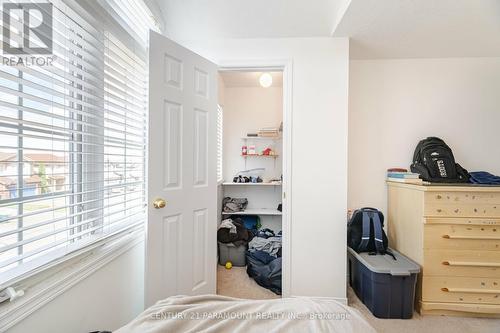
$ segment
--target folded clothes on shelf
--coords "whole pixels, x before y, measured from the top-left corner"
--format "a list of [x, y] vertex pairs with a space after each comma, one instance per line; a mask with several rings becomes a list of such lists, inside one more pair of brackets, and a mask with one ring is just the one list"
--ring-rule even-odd
[[248, 204], [248, 199], [246, 198], [237, 198], [225, 197], [222, 202], [223, 206], [223, 211], [229, 213], [244, 211], [246, 208]]

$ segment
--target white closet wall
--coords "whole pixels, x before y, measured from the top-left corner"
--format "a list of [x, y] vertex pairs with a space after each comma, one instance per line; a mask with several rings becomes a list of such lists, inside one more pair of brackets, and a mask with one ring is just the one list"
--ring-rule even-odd
[[[241, 157], [241, 148], [243, 144], [242, 137], [246, 136], [248, 131], [256, 131], [262, 127], [268, 127], [279, 126], [282, 120], [283, 100], [282, 87], [271, 87], [267, 88], [257, 87], [232, 87], [226, 86], [224, 94], [224, 162], [223, 172], [225, 181], [231, 181], [236, 173], [245, 169], [245, 158]], [[248, 157], [246, 167], [249, 169], [257, 167], [266, 167], [265, 177], [269, 178], [281, 176], [282, 168], [281, 156], [275, 159], [273, 158], [262, 158]]]
[[[267, 88], [257, 87], [231, 87], [226, 85], [224, 89], [223, 103], [224, 113], [224, 136], [223, 173], [225, 182], [232, 182], [234, 176], [242, 170], [265, 167], [264, 180], [279, 178], [282, 173], [282, 141], [264, 140], [241, 140], [251, 131], [256, 132], [263, 127], [276, 127], [281, 123], [283, 115], [283, 99], [281, 86]], [[224, 195], [232, 197], [244, 197], [249, 199], [248, 209], [276, 209], [281, 200], [282, 186], [224, 186]], [[241, 157], [241, 148], [244, 144], [248, 145], [255, 144], [258, 154], [269, 145], [279, 156], [275, 158], [267, 157]], [[261, 215], [260, 217], [263, 228], [269, 228], [277, 232], [282, 229], [281, 216], [275, 216]]]

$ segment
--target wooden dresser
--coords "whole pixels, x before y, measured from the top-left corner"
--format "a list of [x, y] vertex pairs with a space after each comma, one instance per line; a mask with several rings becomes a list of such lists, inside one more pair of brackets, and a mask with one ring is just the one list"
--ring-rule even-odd
[[500, 187], [455, 186], [451, 185], [427, 186], [388, 182], [388, 212], [387, 223], [389, 242], [391, 246], [420, 264], [422, 268], [418, 281], [416, 295], [416, 308], [422, 314], [437, 314], [490, 317], [500, 317]]

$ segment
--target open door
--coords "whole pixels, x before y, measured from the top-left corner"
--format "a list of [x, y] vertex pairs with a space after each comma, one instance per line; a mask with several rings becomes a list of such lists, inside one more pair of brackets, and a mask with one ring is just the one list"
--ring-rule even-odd
[[159, 34], [151, 32], [150, 38], [149, 79], [149, 105], [148, 214], [146, 252], [145, 305], [149, 306], [158, 300], [174, 295], [187, 295], [215, 293], [216, 285], [216, 262], [217, 258], [216, 235], [217, 188], [216, 175], [217, 66], [211, 62]]

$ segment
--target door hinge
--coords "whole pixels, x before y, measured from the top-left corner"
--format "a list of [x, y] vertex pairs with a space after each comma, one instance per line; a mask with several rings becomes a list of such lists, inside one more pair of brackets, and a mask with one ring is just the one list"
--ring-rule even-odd
[[283, 192], [283, 199], [286, 199], [286, 192]]

